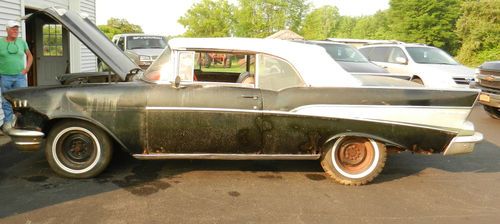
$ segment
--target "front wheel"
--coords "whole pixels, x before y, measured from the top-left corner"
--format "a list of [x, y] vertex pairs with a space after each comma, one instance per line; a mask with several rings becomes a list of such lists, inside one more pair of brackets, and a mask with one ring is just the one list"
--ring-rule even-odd
[[363, 185], [373, 180], [382, 170], [385, 164], [387, 155], [385, 145], [377, 142], [375, 140], [363, 137], [341, 137], [330, 147], [324, 152], [321, 158], [321, 164], [325, 172], [338, 183], [346, 185]]
[[112, 143], [108, 135], [101, 129], [89, 123], [77, 121], [67, 121], [56, 124], [49, 134], [47, 140], [45, 154], [48, 162], [52, 169], [58, 174], [65, 177], [74, 178], [91, 178], [101, 173], [108, 165], [112, 156]]

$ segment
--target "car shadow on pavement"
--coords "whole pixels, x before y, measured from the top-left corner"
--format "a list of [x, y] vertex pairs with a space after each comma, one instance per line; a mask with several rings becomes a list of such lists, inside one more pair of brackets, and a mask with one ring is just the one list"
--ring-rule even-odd
[[445, 156], [440, 154], [426, 155], [413, 154], [408, 152], [392, 155], [389, 156], [385, 167], [380, 176], [375, 179], [373, 183], [381, 183], [398, 179], [417, 174], [427, 169], [431, 168], [441, 170], [447, 172], [460, 173], [464, 172], [483, 173], [495, 173], [500, 172], [500, 163], [498, 159], [500, 156], [500, 147], [488, 141], [484, 141], [476, 145], [474, 152], [468, 154]]
[[[13, 150], [12, 142], [0, 147], [0, 218], [22, 213], [45, 207], [111, 191], [124, 190], [135, 196], [142, 197], [151, 195], [169, 189], [182, 181], [182, 175], [190, 172], [203, 171], [228, 171], [257, 173], [260, 178], [268, 178], [281, 179], [283, 173], [288, 172], [302, 174], [311, 180], [315, 181], [327, 179], [322, 170], [318, 161], [231, 161], [187, 160], [140, 161], [117, 149], [107, 170], [96, 178], [88, 179], [69, 179], [60, 177], [53, 173], [45, 159], [43, 151], [31, 153], [20, 152]], [[432, 168], [454, 173], [467, 172], [500, 172], [500, 164], [498, 160], [500, 156], [500, 148], [486, 141], [477, 145], [475, 152], [470, 154], [454, 156], [430, 155], [414, 155], [410, 153], [403, 153], [390, 156], [382, 173], [376, 178], [372, 184], [381, 184], [417, 174], [426, 169]]]

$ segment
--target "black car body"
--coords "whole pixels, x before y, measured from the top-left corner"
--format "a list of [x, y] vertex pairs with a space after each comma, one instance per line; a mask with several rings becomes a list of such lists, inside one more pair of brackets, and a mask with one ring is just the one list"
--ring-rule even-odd
[[472, 84], [472, 87], [478, 88], [482, 91], [479, 98], [479, 102], [483, 105], [486, 112], [492, 117], [496, 119], [500, 119], [500, 61], [492, 61], [483, 63], [478, 69], [478, 73], [476, 78], [477, 82]]
[[[429, 154], [440, 153], [447, 155], [472, 152], [474, 144], [483, 138], [466, 119], [478, 95], [478, 91], [427, 89], [403, 80], [372, 76], [356, 78], [344, 71], [336, 71], [333, 61], [321, 47], [278, 40], [228, 38], [172, 39], [162, 54], [144, 74], [137, 74], [136, 81], [126, 82], [29, 88], [5, 92], [5, 98], [11, 102], [19, 118], [16, 128], [9, 133], [19, 150], [37, 150], [43, 145], [49, 165], [60, 175], [73, 178], [86, 178], [96, 176], [108, 166], [113, 148], [121, 148], [138, 159], [228, 159], [232, 160], [251, 159], [261, 160], [298, 159], [320, 160], [327, 174], [340, 183], [350, 185], [366, 184], [379, 174], [385, 163], [387, 149]], [[103, 58], [123, 81], [130, 75], [125, 69], [135, 69], [124, 54], [117, 59], [106, 54], [120, 54], [119, 50], [104, 53], [100, 47], [114, 46], [107, 38], [88, 38], [94, 40], [88, 47], [107, 56]], [[76, 14], [58, 9], [46, 9], [45, 13], [66, 25], [71, 32], [85, 27]], [[202, 55], [213, 53], [226, 54], [231, 60], [231, 66], [203, 68]]]

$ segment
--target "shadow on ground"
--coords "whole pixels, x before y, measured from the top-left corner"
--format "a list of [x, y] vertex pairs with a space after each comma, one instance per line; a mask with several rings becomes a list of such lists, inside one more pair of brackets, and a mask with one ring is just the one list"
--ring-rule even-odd
[[[22, 213], [64, 202], [119, 189], [123, 189], [132, 194], [139, 197], [148, 196], [175, 186], [183, 180], [179, 178], [182, 174], [194, 171], [226, 171], [262, 173], [259, 177], [266, 179], [279, 179], [283, 178], [280, 173], [291, 172], [302, 173], [311, 181], [326, 180], [318, 161], [225, 161], [189, 160], [139, 161], [120, 151], [116, 152], [108, 169], [96, 178], [80, 180], [61, 178], [54, 174], [45, 160], [43, 152], [27, 153], [13, 151], [13, 145], [10, 143], [0, 147], [0, 218]], [[373, 184], [380, 184], [416, 174], [427, 168], [434, 168], [449, 172], [500, 172], [500, 148], [488, 142], [478, 144], [474, 153], [460, 156], [424, 155], [414, 155], [410, 153], [403, 153], [390, 156], [383, 171]]]

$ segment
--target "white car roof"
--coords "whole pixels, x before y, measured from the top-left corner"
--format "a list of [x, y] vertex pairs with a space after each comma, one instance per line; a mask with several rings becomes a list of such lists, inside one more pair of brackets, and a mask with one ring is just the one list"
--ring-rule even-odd
[[211, 50], [252, 52], [272, 55], [283, 59], [289, 62], [300, 74], [305, 82], [311, 86], [360, 86], [361, 82], [343, 69], [328, 54], [323, 47], [318, 46], [287, 41], [283, 40], [273, 39], [241, 38], [175, 38], [167, 42], [172, 50], [206, 49]]

